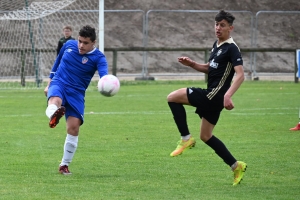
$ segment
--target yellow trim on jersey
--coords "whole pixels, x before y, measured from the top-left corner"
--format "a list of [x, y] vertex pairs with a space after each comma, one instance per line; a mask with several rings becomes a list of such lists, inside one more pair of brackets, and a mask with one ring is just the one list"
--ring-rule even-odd
[[232, 63], [229, 62], [226, 67], [226, 69], [223, 75], [223, 76], [220, 81], [217, 87], [212, 90], [208, 95], [207, 93], [207, 97], [211, 100], [223, 86], [230, 73], [232, 69]]
[[219, 44], [218, 43], [216, 44], [217, 46], [218, 49], [222, 44], [226, 43], [231, 44], [233, 44], [231, 43], [235, 44], [239, 51], [240, 51], [239, 47], [237, 45], [234, 41], [232, 37], [230, 37], [230, 38], [223, 42]]

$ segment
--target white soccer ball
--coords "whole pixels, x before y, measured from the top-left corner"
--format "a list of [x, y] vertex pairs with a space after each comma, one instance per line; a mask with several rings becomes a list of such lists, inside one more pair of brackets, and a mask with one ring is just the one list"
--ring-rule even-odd
[[98, 82], [98, 91], [103, 95], [107, 97], [110, 97], [115, 95], [119, 91], [120, 87], [120, 83], [117, 77], [113, 75], [104, 75]]

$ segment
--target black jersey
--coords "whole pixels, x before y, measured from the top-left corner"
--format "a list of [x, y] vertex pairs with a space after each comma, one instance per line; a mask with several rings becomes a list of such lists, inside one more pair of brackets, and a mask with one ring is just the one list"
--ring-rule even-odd
[[67, 38], [63, 37], [59, 39], [61, 40], [58, 41], [58, 45], [56, 51], [57, 49], [57, 56], [59, 54], [60, 50], [65, 43], [69, 40], [76, 40], [74, 38], [70, 37]]
[[208, 79], [207, 88], [209, 92], [207, 96], [211, 100], [216, 94], [220, 95], [224, 95], [229, 88], [231, 84], [235, 72], [234, 67], [239, 65], [243, 65], [242, 57], [240, 51], [238, 47], [235, 43], [232, 38], [230, 38], [219, 45], [218, 46], [217, 41], [213, 44], [213, 48], [209, 60], [209, 66]]

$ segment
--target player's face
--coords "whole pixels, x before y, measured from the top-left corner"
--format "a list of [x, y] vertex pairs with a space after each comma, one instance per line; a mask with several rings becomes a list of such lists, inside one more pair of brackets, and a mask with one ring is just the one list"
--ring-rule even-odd
[[63, 33], [65, 37], [66, 38], [70, 37], [72, 33], [73, 32], [69, 29], [65, 29], [64, 28]]
[[78, 39], [78, 45], [79, 53], [81, 54], [85, 54], [93, 50], [94, 48], [95, 42], [97, 41], [94, 41], [92, 42], [89, 37], [85, 38], [87, 37], [83, 37], [79, 36]]
[[219, 41], [221, 41], [221, 42], [226, 40], [230, 37], [230, 33], [233, 29], [233, 25], [232, 27], [227, 21], [223, 19], [224, 20], [218, 21], [220, 22], [215, 22], [215, 34]]

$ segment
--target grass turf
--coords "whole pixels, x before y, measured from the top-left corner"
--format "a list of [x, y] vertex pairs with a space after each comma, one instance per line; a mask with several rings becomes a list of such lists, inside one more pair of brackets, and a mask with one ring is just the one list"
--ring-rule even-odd
[[46, 101], [42, 89], [8, 90], [0, 90], [1, 123], [0, 158], [0, 199], [148, 199], [204, 199], [208, 200], [223, 199], [289, 199], [300, 199], [299, 158], [299, 145], [300, 131], [292, 132], [287, 130], [298, 123], [299, 85], [291, 82], [245, 82], [233, 98], [235, 109], [231, 111], [224, 110], [214, 131], [215, 135], [222, 140], [235, 157], [246, 162], [248, 167], [244, 180], [236, 187], [232, 187], [233, 173], [214, 152], [199, 139], [199, 118], [192, 107], [186, 107], [190, 131], [197, 140], [196, 147], [175, 158], [168, 156], [176, 146], [179, 136], [170, 111], [166, 102], [166, 96], [172, 91], [181, 87], [194, 86], [206, 87], [204, 82], [186, 81], [146, 81], [144, 82], [122, 82], [120, 92], [114, 97], [103, 97], [96, 90], [96, 83], [91, 84], [86, 94], [85, 124], [81, 127], [77, 152], [70, 166], [71, 176], [58, 175], [58, 165], [62, 156], [64, 139], [66, 135], [65, 122], [63, 118], [55, 129], [50, 129], [45, 115]]

